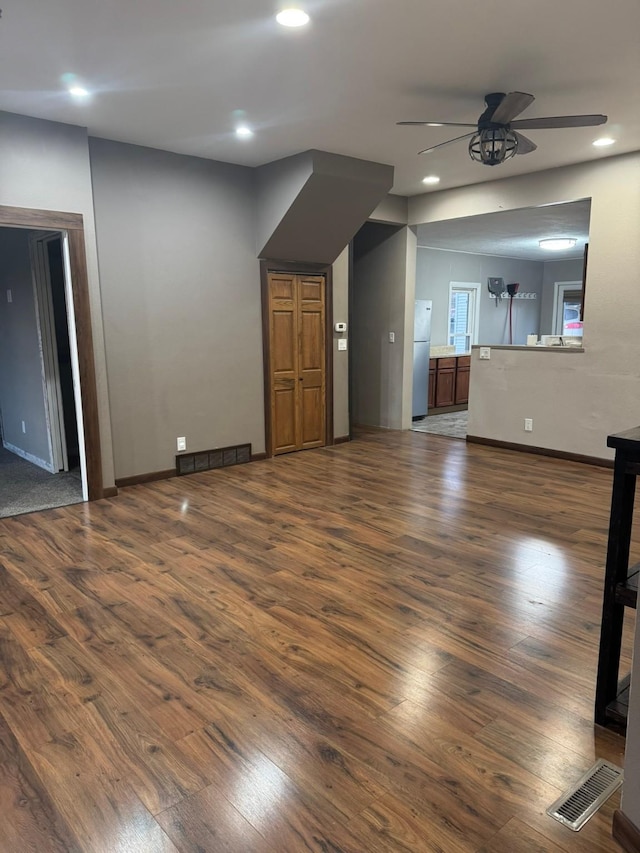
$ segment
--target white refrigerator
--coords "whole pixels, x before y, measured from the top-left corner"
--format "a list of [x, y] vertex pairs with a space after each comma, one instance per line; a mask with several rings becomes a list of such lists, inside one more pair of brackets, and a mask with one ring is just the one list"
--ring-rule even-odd
[[425, 416], [427, 411], [430, 349], [432, 300], [415, 300], [415, 306], [413, 357], [413, 390], [412, 415], [413, 419]]

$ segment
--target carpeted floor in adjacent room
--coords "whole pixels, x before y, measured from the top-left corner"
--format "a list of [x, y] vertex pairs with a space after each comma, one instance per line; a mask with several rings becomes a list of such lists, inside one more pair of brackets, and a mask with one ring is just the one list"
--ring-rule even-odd
[[0, 518], [82, 502], [82, 487], [79, 471], [52, 474], [21, 458], [0, 446]]

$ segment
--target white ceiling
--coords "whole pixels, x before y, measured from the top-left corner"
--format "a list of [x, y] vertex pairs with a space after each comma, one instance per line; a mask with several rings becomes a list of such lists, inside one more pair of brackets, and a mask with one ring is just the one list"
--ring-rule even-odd
[[[508, 211], [431, 223], [419, 226], [417, 230], [418, 246], [540, 261], [548, 261], [582, 257], [589, 233], [590, 199], [581, 201]], [[575, 248], [565, 251], [552, 251], [541, 249], [538, 244], [539, 240], [554, 237], [571, 237], [577, 240]]]
[[[312, 148], [373, 160], [396, 166], [395, 193], [413, 195], [426, 191], [420, 179], [431, 172], [441, 176], [439, 190], [640, 149], [639, 49], [640, 5], [636, 0], [544, 0], [506, 3], [498, 0], [299, 0], [313, 18], [305, 30], [287, 30], [274, 23], [278, 0], [57, 0], [7, 0], [0, 22], [0, 109], [86, 126], [91, 134], [183, 153], [254, 166]], [[603, 128], [529, 131], [539, 150], [493, 168], [470, 162], [464, 141], [419, 158], [416, 151], [458, 135], [455, 128], [396, 128], [396, 120], [476, 121], [482, 110], [485, 92], [516, 90], [532, 92], [538, 100], [526, 112], [527, 117], [602, 112], [611, 118], [605, 130], [619, 141], [609, 149], [594, 150], [591, 143]], [[74, 73], [95, 93], [90, 103], [74, 104], [61, 82], [64, 74]], [[257, 129], [253, 139], [239, 141], [233, 132], [240, 115]]]

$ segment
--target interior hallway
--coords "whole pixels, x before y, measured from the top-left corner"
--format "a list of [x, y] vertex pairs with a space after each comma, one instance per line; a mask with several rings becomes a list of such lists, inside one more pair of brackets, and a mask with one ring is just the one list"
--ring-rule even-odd
[[[2, 853], [25, 849], [111, 853], [115, 850], [252, 853], [442, 851], [449, 853], [592, 853], [618, 850], [609, 833], [619, 794], [576, 835], [544, 815], [544, 810], [600, 756], [622, 764], [624, 739], [593, 727], [593, 700], [612, 471], [414, 433], [366, 431], [351, 443], [121, 490], [117, 498], [57, 510], [0, 521], [0, 644], [0, 788], [3, 806]], [[625, 637], [625, 665], [629, 664], [630, 636]]]

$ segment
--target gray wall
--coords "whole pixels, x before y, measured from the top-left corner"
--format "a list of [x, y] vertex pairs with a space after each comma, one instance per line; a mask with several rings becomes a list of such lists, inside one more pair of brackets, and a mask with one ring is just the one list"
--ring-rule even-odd
[[[44, 398], [43, 379], [29, 247], [29, 232], [21, 229], [0, 228], [0, 410], [2, 414], [3, 440], [26, 453], [32, 461], [47, 467], [51, 467], [51, 460]], [[12, 303], [7, 302], [7, 289], [11, 289]], [[25, 422], [26, 432], [22, 432], [21, 420]]]
[[100, 292], [98, 273], [92, 192], [87, 133], [87, 129], [0, 112], [0, 205], [80, 213], [83, 217], [84, 225], [99, 413], [104, 486], [113, 485], [113, 464]]
[[187, 436], [187, 449], [202, 449], [251, 442], [255, 453], [264, 451], [264, 420], [261, 312], [259, 266], [255, 256], [254, 205], [251, 169], [91, 138], [90, 145], [99, 254], [116, 473], [117, 478], [175, 467], [176, 436]]
[[[407, 228], [379, 224], [367, 223], [354, 238], [353, 297], [353, 312], [351, 323], [353, 417], [356, 424], [370, 425], [397, 429], [402, 428], [406, 273], [407, 267]], [[389, 343], [389, 331], [395, 331], [395, 343]]]
[[[334, 420], [334, 438], [349, 436], [349, 409], [348, 405], [349, 383], [349, 351], [338, 351], [338, 339], [345, 337], [349, 346], [351, 331], [348, 326], [346, 335], [334, 333], [333, 338], [333, 386]], [[335, 261], [332, 268], [333, 294], [333, 323], [340, 322], [348, 322], [350, 247], [348, 246]]]
[[500, 300], [497, 307], [495, 298], [491, 300], [487, 285], [488, 277], [502, 277], [506, 283], [519, 282], [521, 291], [536, 292], [536, 299], [515, 299], [513, 306], [513, 344], [526, 344], [527, 334], [539, 334], [542, 294], [543, 266], [541, 262], [472, 254], [419, 247], [417, 255], [416, 299], [429, 299], [433, 300], [432, 345], [447, 345], [449, 297], [449, 282], [480, 282], [479, 344], [509, 344], [508, 313], [508, 299]]
[[553, 334], [552, 324], [555, 282], [582, 281], [583, 271], [583, 258], [549, 261], [543, 263], [543, 291], [541, 307], [540, 324], [541, 334]]

